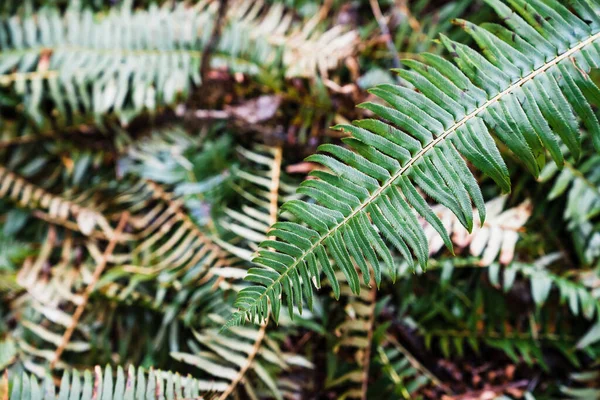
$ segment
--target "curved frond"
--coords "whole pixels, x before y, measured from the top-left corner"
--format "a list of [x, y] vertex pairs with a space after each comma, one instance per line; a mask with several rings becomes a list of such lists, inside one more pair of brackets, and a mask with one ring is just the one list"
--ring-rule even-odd
[[[322, 270], [331, 281], [336, 280], [330, 257], [343, 272], [353, 291], [359, 292], [360, 284], [355, 265], [361, 270], [366, 284], [370, 282], [370, 269], [378, 286], [381, 280], [380, 258], [395, 276], [395, 267], [385, 239], [413, 266], [426, 267], [428, 256], [427, 241], [417, 219], [420, 214], [448, 241], [448, 234], [416, 187], [420, 187], [426, 195], [450, 209], [469, 232], [473, 227], [472, 204], [477, 208], [481, 221], [485, 220], [484, 201], [476, 180], [462, 156], [495, 181], [505, 192], [510, 190], [509, 174], [490, 131], [537, 177], [545, 164], [547, 151], [557, 165], [562, 166], [565, 160], [559, 144], [563, 143], [577, 160], [581, 152], [580, 121], [591, 136], [596, 148], [600, 150], [600, 125], [590, 104], [600, 104], [600, 90], [587, 73], [600, 66], [600, 19], [594, 11], [599, 5], [596, 0], [582, 1], [571, 11], [556, 0], [525, 2], [521, 0], [509, 0], [510, 7], [500, 0], [487, 0], [507, 26], [493, 25], [476, 26], [466, 21], [457, 21], [481, 48], [480, 52], [442, 36], [441, 40], [452, 56], [454, 63], [432, 54], [421, 54], [421, 61], [407, 60], [405, 64], [410, 70], [397, 70], [402, 85], [385, 84], [370, 90], [382, 101], [360, 105], [383, 120], [368, 119], [337, 127], [352, 135], [343, 141], [350, 148], [328, 144], [320, 146], [321, 153], [307, 158], [328, 168], [330, 172], [312, 172], [317, 179], [304, 182], [298, 192], [311, 197], [314, 201], [292, 200], [281, 208], [296, 215], [303, 224], [275, 224], [271, 232], [278, 240], [265, 240], [255, 262], [262, 266], [247, 277], [254, 284], [240, 292], [236, 305], [240, 310], [224, 327], [267, 316], [269, 307], [280, 303], [282, 293], [288, 302], [301, 307], [303, 290]], [[335, 297], [340, 293], [333, 284]], [[312, 297], [312, 289], [304, 296]]]
[[50, 222], [60, 224], [72, 230], [78, 231], [85, 235], [97, 236], [110, 238], [113, 234], [113, 229], [103, 215], [96, 210], [83, 206], [77, 202], [51, 193], [44, 189], [29, 182], [22, 177], [0, 165], [0, 198], [7, 197], [21, 206], [37, 210], [39, 217]]

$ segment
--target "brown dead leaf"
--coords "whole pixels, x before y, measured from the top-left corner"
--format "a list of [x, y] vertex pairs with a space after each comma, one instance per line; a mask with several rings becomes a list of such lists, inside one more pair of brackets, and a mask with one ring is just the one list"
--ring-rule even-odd
[[272, 118], [280, 107], [281, 101], [281, 97], [276, 95], [263, 95], [245, 102], [240, 105], [226, 108], [226, 111], [230, 112], [233, 116], [250, 124], [254, 124], [268, 120]]

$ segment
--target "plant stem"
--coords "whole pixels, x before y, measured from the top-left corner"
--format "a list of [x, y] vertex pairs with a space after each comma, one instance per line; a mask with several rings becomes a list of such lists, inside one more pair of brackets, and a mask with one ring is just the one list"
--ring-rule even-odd
[[118, 225], [104, 252], [100, 261], [95, 268], [91, 281], [86, 288], [83, 294], [81, 302], [76, 309], [71, 323], [63, 335], [61, 343], [54, 353], [54, 357], [50, 364], [50, 369], [53, 369], [67, 346], [88, 302], [89, 298], [101, 276], [106, 266], [108, 258], [111, 256], [117, 243], [117, 240], [125, 227], [130, 214], [126, 211], [121, 214], [121, 215]]

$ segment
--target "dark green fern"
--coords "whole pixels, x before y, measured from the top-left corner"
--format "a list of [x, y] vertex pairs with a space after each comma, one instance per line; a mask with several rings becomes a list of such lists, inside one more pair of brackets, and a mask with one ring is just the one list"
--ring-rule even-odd
[[269, 233], [279, 240], [265, 240], [255, 260], [261, 267], [251, 270], [246, 279], [254, 284], [240, 291], [236, 304], [239, 310], [224, 327], [264, 319], [271, 308], [274, 318], [279, 316], [282, 293], [287, 299], [290, 315], [294, 304], [299, 308], [312, 297], [311, 281], [324, 272], [331, 282], [335, 296], [339, 298], [339, 287], [330, 257], [343, 272], [353, 291], [358, 292], [360, 287], [356, 264], [368, 285], [371, 271], [377, 286], [381, 280], [380, 259], [395, 277], [395, 267], [385, 239], [412, 265], [426, 268], [428, 256], [427, 242], [416, 215], [421, 216], [436, 228], [450, 249], [451, 244], [447, 233], [416, 187], [452, 211], [469, 231], [473, 228], [472, 203], [478, 209], [481, 221], [485, 219], [484, 201], [476, 180], [463, 157], [494, 180], [505, 192], [510, 190], [509, 174], [490, 131], [511, 150], [533, 175], [538, 176], [546, 162], [546, 152], [560, 168], [564, 164], [561, 142], [577, 160], [581, 152], [580, 123], [590, 133], [596, 149], [600, 149], [600, 125], [590, 104], [600, 104], [600, 91], [587, 74], [600, 66], [600, 18], [596, 12], [600, 4], [597, 0], [571, 0], [568, 8], [556, 0], [486, 0], [507, 26], [489, 24], [477, 26], [465, 21], [456, 21], [480, 46], [481, 52], [442, 36], [441, 41], [448, 50], [454, 63], [434, 54], [422, 54], [419, 61], [404, 61], [409, 70], [397, 70], [402, 85], [383, 84], [371, 90], [382, 102], [361, 104], [382, 120], [368, 119], [337, 127], [352, 135], [344, 140], [346, 147], [327, 144], [320, 147], [320, 153], [307, 158], [331, 170], [312, 172], [315, 179], [306, 181], [298, 191], [313, 200], [292, 200], [281, 208], [295, 214], [301, 223], [277, 223]]

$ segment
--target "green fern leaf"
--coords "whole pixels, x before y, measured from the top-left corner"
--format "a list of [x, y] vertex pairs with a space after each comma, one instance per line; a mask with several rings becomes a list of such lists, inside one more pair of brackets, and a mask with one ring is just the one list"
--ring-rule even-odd
[[35, 376], [24, 373], [20, 377], [6, 374], [0, 380], [0, 386], [11, 387], [10, 394], [11, 399], [33, 400], [44, 399], [57, 399], [61, 400], [74, 399], [89, 400], [93, 399], [118, 400], [141, 398], [147, 399], [200, 398], [200, 393], [212, 390], [212, 382], [198, 380], [169, 372], [151, 370], [147, 373], [141, 368], [129, 367], [126, 372], [119, 366], [116, 372], [116, 379], [113, 378], [113, 369], [108, 365], [103, 372], [101, 366], [96, 366], [94, 371], [87, 370], [82, 374], [76, 370], [64, 372], [57, 394], [52, 377], [48, 375], [40, 386]]
[[[253, 270], [253, 285], [241, 290], [236, 305], [240, 310], [224, 327], [257, 317], [262, 320], [268, 313], [266, 302], [270, 298], [274, 319], [278, 317], [280, 294], [284, 294], [289, 304], [300, 303], [301, 286], [311, 284], [305, 280], [299, 285], [292, 276], [316, 277], [320, 268], [328, 277], [337, 296], [334, 271], [330, 259], [342, 270], [352, 290], [358, 293], [360, 285], [354, 265], [370, 264], [379, 285], [378, 258], [384, 260], [394, 277], [395, 269], [385, 239], [412, 265], [426, 269], [428, 251], [417, 213], [437, 223], [413, 186], [418, 186], [431, 198], [451, 210], [469, 231], [473, 228], [472, 206], [478, 207], [482, 222], [485, 215], [482, 196], [473, 176], [459, 154], [496, 181], [503, 191], [511, 190], [508, 171], [491, 135], [491, 130], [536, 177], [544, 167], [547, 149], [561, 168], [563, 157], [557, 142], [562, 141], [576, 160], [581, 152], [580, 119], [593, 138], [596, 148], [600, 150], [599, 124], [589, 104], [598, 104], [600, 91], [587, 73], [600, 66], [600, 28], [597, 14], [600, 4], [597, 0], [574, 1], [573, 12], [556, 0], [506, 0], [486, 0], [509, 28], [476, 26], [465, 21], [456, 21], [480, 46], [482, 53], [442, 36], [441, 41], [451, 54], [454, 64], [433, 55], [423, 55], [422, 62], [406, 61], [409, 70], [397, 70], [402, 82], [400, 86], [382, 85], [372, 90], [384, 102], [361, 104], [385, 122], [369, 120], [337, 127], [353, 135], [345, 141], [349, 148], [325, 144], [308, 160], [322, 164], [332, 172], [315, 174], [324, 184], [303, 184], [303, 193], [313, 199], [307, 201], [293, 200], [282, 206], [307, 226], [289, 225], [282, 230], [302, 236], [278, 235], [279, 243], [264, 243], [255, 262], [262, 267]], [[325, 183], [335, 186], [340, 195], [330, 191]]]

